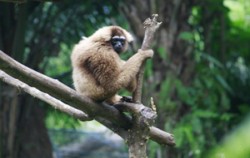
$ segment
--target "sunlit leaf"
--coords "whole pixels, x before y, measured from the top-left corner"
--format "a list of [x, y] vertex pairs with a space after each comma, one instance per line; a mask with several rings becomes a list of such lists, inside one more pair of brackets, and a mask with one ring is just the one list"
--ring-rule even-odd
[[179, 38], [187, 41], [192, 41], [193, 39], [193, 34], [190, 32], [182, 32], [179, 34]]

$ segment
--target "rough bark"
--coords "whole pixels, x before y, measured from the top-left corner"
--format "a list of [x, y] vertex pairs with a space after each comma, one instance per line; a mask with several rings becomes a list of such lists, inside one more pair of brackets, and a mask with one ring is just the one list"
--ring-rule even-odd
[[133, 122], [133, 126], [129, 129], [124, 138], [128, 145], [129, 149], [129, 157], [132, 158], [136, 158], [138, 157], [143, 158], [147, 158], [147, 140], [151, 137], [150, 133], [151, 131], [150, 126], [153, 124], [156, 117], [156, 112], [150, 108], [146, 107], [141, 104], [136, 104], [136, 105], [128, 103], [121, 105], [123, 108], [123, 110], [132, 112]]

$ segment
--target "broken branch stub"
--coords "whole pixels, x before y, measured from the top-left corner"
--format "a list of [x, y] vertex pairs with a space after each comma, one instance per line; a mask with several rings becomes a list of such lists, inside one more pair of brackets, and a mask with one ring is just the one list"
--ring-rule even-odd
[[162, 22], [158, 22], [157, 20], [158, 14], [153, 14], [152, 16], [152, 20], [151, 18], [147, 18], [144, 22], [145, 34], [143, 42], [141, 49], [143, 50], [150, 49], [151, 45], [153, 42], [154, 33], [156, 32], [156, 31], [160, 26]]

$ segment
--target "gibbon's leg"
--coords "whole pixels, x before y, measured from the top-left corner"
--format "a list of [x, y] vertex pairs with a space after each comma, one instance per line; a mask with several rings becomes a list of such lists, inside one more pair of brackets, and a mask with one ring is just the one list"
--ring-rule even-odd
[[[143, 50], [138, 50], [138, 53], [137, 53], [130, 58], [124, 63], [123, 64], [121, 71], [118, 77], [117, 83], [116, 85], [118, 89], [125, 88], [132, 92], [135, 90], [137, 82], [136, 80], [136, 76], [139, 71], [141, 65], [144, 59], [149, 58], [153, 56], [153, 51], [151, 50], [141, 51]], [[126, 102], [132, 102], [132, 97], [122, 96], [115, 94], [115, 95], [105, 101], [106, 103], [111, 104], [116, 104], [116, 103], [125, 101]]]
[[122, 96], [115, 94], [117, 95], [115, 95], [110, 98], [104, 101], [107, 103], [112, 105], [116, 104], [120, 102], [128, 102], [132, 103], [133, 101], [132, 97], [128, 96]]
[[137, 83], [136, 77], [135, 76], [126, 88], [128, 91], [133, 92], [135, 91]]
[[117, 103], [120, 102], [123, 97], [119, 95], [115, 94], [117, 95], [115, 95], [110, 98], [104, 101], [107, 103], [112, 105]]
[[[125, 87], [125, 89], [131, 92], [134, 92], [136, 88], [137, 83], [136, 76], [135, 76], [128, 85], [129, 86]], [[122, 60], [122, 67], [123, 67], [125, 63], [126, 65], [126, 61]]]
[[121, 71], [118, 77], [117, 83], [118, 89], [125, 88], [129, 87], [129, 85], [136, 76], [139, 71], [141, 65], [145, 58], [151, 58], [153, 55], [153, 50], [146, 50], [144, 51], [139, 49], [138, 51], [139, 52], [135, 54], [130, 58], [129, 58], [123, 66], [122, 65]]

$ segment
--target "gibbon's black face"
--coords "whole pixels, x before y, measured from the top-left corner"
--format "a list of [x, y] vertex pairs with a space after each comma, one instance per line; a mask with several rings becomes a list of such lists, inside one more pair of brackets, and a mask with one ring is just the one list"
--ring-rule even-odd
[[111, 43], [113, 47], [113, 48], [118, 54], [122, 52], [124, 50], [125, 42], [126, 42], [126, 38], [123, 36], [113, 36], [111, 39]]

